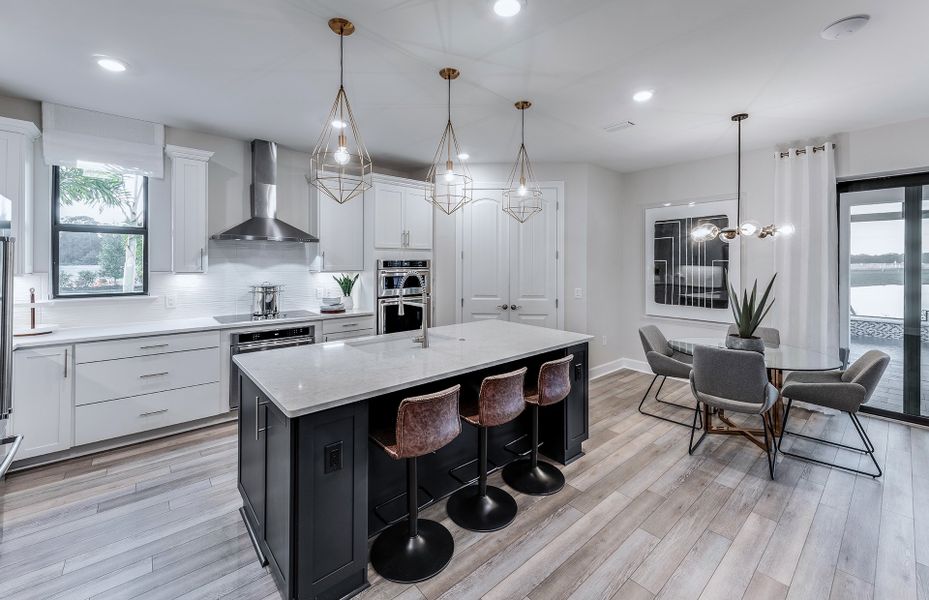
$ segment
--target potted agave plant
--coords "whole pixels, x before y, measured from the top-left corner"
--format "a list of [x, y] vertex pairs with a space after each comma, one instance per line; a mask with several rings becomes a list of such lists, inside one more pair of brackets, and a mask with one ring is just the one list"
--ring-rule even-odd
[[359, 277], [358, 273], [353, 276], [342, 273], [338, 276], [333, 275], [333, 279], [338, 283], [343, 295], [342, 302], [345, 309], [349, 310], [353, 308], [352, 290]]
[[750, 350], [763, 353], [765, 348], [763, 340], [754, 336], [754, 333], [774, 304], [774, 297], [769, 298], [771, 290], [777, 274], [775, 273], [768, 284], [761, 298], [757, 299], [758, 282], [755, 280], [750, 297], [747, 290], [743, 290], [741, 299], [730, 283], [729, 288], [730, 302], [735, 322], [737, 333], [728, 335], [726, 339], [726, 346], [731, 349]]

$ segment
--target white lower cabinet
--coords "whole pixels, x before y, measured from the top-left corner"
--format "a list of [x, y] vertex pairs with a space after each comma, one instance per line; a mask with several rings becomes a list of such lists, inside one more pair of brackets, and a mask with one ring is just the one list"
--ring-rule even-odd
[[371, 336], [375, 334], [374, 328], [354, 331], [324, 334], [324, 342], [343, 340], [362, 337]]
[[14, 434], [23, 435], [23, 441], [16, 458], [23, 459], [68, 449], [72, 444], [72, 399], [73, 353], [70, 345], [44, 348], [18, 350], [13, 355], [13, 412], [11, 418], [11, 429]]
[[220, 384], [216, 382], [207, 384], [79, 406], [75, 407], [75, 444], [79, 445], [146, 431], [207, 417], [217, 413], [217, 405], [220, 394]]

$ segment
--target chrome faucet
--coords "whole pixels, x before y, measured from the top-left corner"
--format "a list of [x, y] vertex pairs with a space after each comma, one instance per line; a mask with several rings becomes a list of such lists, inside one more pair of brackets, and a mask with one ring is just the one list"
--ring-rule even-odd
[[413, 342], [421, 344], [423, 348], [429, 348], [428, 331], [429, 309], [429, 300], [425, 290], [427, 272], [423, 271], [410, 271], [404, 275], [400, 285], [401, 295], [407, 281], [411, 277], [416, 277], [419, 281], [420, 287], [422, 294], [420, 303], [416, 303], [405, 301], [403, 295], [399, 296], [398, 309], [398, 316], [404, 316], [405, 312], [404, 307], [406, 304], [422, 307], [422, 332], [420, 336], [413, 338]]

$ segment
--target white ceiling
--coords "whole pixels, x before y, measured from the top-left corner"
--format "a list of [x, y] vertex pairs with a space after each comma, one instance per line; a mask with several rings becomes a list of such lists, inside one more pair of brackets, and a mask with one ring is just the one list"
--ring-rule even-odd
[[[586, 161], [624, 172], [734, 151], [735, 135], [729, 115], [745, 110], [752, 116], [743, 126], [745, 148], [761, 148], [841, 132], [929, 116], [929, 54], [924, 47], [929, 1], [915, 0], [530, 0], [524, 12], [509, 21], [493, 15], [490, 0], [0, 0], [0, 91], [246, 139], [260, 136], [297, 149], [311, 150], [337, 90], [338, 38], [326, 27], [329, 16], [344, 16], [356, 23], [357, 33], [346, 39], [346, 88], [374, 163], [414, 166], [429, 163], [444, 125], [446, 88], [436, 71], [443, 66], [457, 66], [463, 74], [453, 86], [453, 118], [462, 144], [477, 162], [511, 161], [516, 157], [519, 121], [511, 102], [528, 97], [534, 105], [527, 115], [527, 146], [534, 161]], [[829, 22], [856, 13], [870, 13], [872, 22], [856, 36], [832, 42], [821, 40], [819, 30]], [[90, 57], [97, 53], [123, 57], [132, 67], [118, 76], [98, 69]], [[631, 101], [632, 93], [643, 88], [655, 89], [655, 99], [642, 105]], [[628, 119], [636, 127], [609, 134], [601, 128]]]

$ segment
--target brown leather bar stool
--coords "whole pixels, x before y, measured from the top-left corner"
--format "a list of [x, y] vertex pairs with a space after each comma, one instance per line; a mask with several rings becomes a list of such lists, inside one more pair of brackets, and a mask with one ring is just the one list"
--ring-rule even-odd
[[438, 522], [418, 518], [417, 457], [436, 451], [450, 442], [460, 434], [459, 403], [460, 384], [437, 393], [404, 399], [399, 405], [395, 427], [373, 433], [371, 437], [394, 460], [406, 459], [407, 470], [408, 519], [390, 526], [380, 534], [371, 547], [370, 559], [374, 570], [387, 580], [402, 583], [416, 583], [434, 576], [447, 566], [454, 552], [454, 542], [451, 533]]
[[473, 531], [487, 532], [502, 529], [512, 522], [517, 512], [516, 500], [505, 491], [497, 487], [487, 485], [488, 465], [488, 428], [510, 422], [521, 414], [525, 407], [523, 396], [524, 377], [527, 369], [523, 368], [509, 373], [487, 377], [482, 382], [478, 397], [466, 400], [461, 406], [461, 417], [478, 428], [479, 442], [479, 481], [459, 490], [448, 498], [447, 511], [451, 519], [461, 527]]
[[504, 481], [515, 490], [531, 495], [551, 495], [561, 490], [565, 484], [565, 478], [557, 467], [538, 458], [539, 436], [539, 407], [559, 403], [567, 397], [571, 390], [570, 367], [574, 355], [569, 355], [564, 358], [544, 363], [540, 369], [536, 387], [526, 389], [525, 402], [530, 406], [532, 419], [531, 441], [532, 445], [529, 457], [512, 462], [504, 467], [502, 474]]

